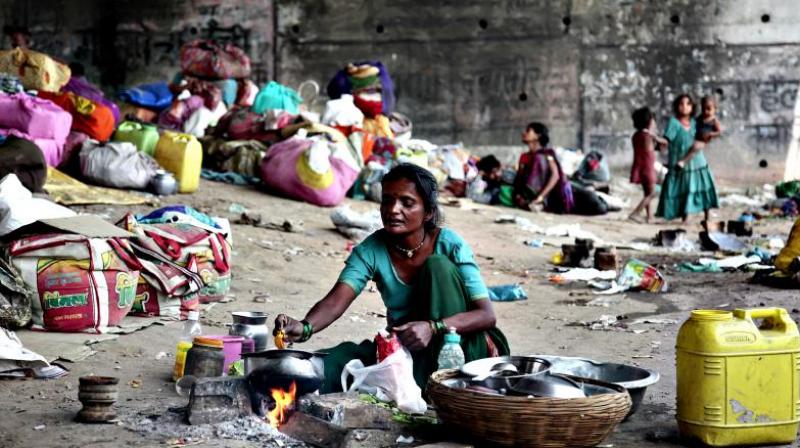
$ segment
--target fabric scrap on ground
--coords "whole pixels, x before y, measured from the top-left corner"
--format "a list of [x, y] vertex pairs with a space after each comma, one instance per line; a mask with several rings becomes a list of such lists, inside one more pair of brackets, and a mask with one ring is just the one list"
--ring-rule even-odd
[[51, 167], [48, 167], [48, 176], [44, 189], [58, 204], [69, 205], [109, 204], [114, 205], [131, 205], [152, 204], [158, 201], [154, 196], [146, 196], [142, 194], [109, 188], [92, 186], [83, 183]]
[[502, 302], [516, 301], [523, 300], [527, 300], [528, 296], [520, 284], [509, 284], [505, 285], [492, 286], [488, 288], [489, 294], [489, 298], [491, 301]]
[[258, 177], [250, 177], [234, 172], [220, 172], [207, 169], [201, 169], [201, 177], [205, 179], [220, 182], [236, 185], [255, 185], [261, 182]]
[[8, 371], [23, 368], [35, 368], [48, 367], [49, 363], [45, 357], [33, 350], [25, 346], [15, 333], [0, 326], [0, 372]]

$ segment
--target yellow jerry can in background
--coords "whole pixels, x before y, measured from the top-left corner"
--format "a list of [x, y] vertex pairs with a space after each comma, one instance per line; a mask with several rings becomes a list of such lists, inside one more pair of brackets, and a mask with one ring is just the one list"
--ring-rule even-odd
[[760, 309], [737, 309], [732, 312], [719, 310], [695, 310], [679, 330], [676, 347], [677, 389], [677, 420], [681, 435], [698, 439], [711, 446], [790, 443], [796, 439], [800, 412], [800, 336], [796, 325], [784, 308], [764, 308]]
[[192, 193], [198, 189], [202, 166], [202, 147], [200, 142], [192, 135], [169, 131], [164, 131], [160, 137], [156, 146], [154, 159], [166, 170], [174, 174], [178, 182], [178, 192], [183, 193]]

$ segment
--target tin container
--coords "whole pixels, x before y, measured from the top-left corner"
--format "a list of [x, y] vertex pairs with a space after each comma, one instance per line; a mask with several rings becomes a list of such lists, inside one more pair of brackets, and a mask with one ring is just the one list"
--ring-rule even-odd
[[184, 371], [184, 376], [191, 376], [196, 378], [209, 377], [218, 377], [223, 375], [224, 369], [225, 356], [223, 350], [223, 340], [200, 336], [194, 338], [192, 346], [187, 353]]

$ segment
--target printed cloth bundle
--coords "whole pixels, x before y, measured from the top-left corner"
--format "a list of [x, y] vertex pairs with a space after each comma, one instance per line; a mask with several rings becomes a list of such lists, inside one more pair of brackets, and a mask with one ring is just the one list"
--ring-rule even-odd
[[84, 133], [95, 140], [102, 141], [108, 141], [114, 130], [116, 122], [112, 111], [107, 107], [100, 104], [96, 103], [91, 100], [71, 92], [54, 93], [40, 92], [40, 97], [51, 101], [72, 115], [72, 130]]
[[266, 153], [268, 148], [265, 144], [255, 140], [238, 140], [228, 141], [211, 137], [202, 140], [204, 153], [203, 160], [203, 165], [205, 168], [220, 172], [234, 172], [249, 177], [258, 177], [260, 163]]
[[24, 92], [24, 87], [17, 76], [10, 74], [4, 73], [0, 73], [0, 92], [11, 94], [19, 93]]
[[9, 250], [12, 264], [20, 273], [24, 281], [35, 293], [32, 302], [33, 329], [63, 332], [86, 332], [105, 333], [109, 327], [118, 325], [133, 307], [139, 275], [138, 264], [127, 241], [123, 239], [107, 239], [68, 234], [44, 234], [20, 239], [13, 242]]
[[231, 279], [231, 256], [230, 227], [226, 219], [208, 217], [187, 206], [172, 206], [159, 209], [145, 216], [126, 215], [117, 225], [137, 235], [130, 242], [140, 260], [146, 265], [137, 289], [137, 296], [133, 314], [172, 316], [185, 319], [188, 311], [197, 309], [198, 304], [222, 300], [229, 290]]
[[230, 43], [221, 43], [211, 40], [196, 40], [182, 46], [180, 50], [180, 65], [182, 72], [186, 75], [212, 79], [245, 78], [249, 77], [251, 72], [251, 65], [250, 60], [243, 50]]
[[254, 113], [250, 108], [236, 107], [220, 118], [212, 133], [216, 137], [228, 140], [255, 140], [267, 143], [273, 143], [282, 139], [280, 129], [294, 121], [295, 116], [287, 112], [281, 111], [271, 111], [265, 114]]
[[17, 47], [11, 50], [0, 51], [0, 73], [5, 73], [17, 76], [25, 89], [49, 92], [58, 92], [69, 80], [72, 72], [68, 66], [57, 61], [45, 54]]

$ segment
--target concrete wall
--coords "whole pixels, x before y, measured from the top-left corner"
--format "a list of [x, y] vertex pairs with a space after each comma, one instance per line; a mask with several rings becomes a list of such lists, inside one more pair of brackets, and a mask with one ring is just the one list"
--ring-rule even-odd
[[171, 77], [176, 71], [179, 45], [198, 37], [229, 39], [246, 49], [253, 60], [256, 80], [262, 82], [274, 78], [295, 88], [305, 79], [315, 79], [323, 88], [334, 72], [353, 59], [378, 59], [387, 64], [396, 84], [399, 110], [412, 118], [416, 135], [437, 142], [461, 141], [468, 145], [518, 145], [520, 129], [529, 121], [543, 121], [551, 127], [553, 144], [606, 151], [616, 167], [629, 165], [630, 111], [645, 104], [657, 110], [661, 127], [670, 113], [671, 99], [684, 90], [696, 96], [717, 93], [726, 136], [706, 152], [717, 176], [755, 181], [780, 179], [791, 132], [792, 113], [800, 79], [800, 10], [794, 0], [671, 0], [667, 1], [603, 0], [273, 0], [5, 0], [0, 3], [0, 25], [26, 25], [33, 33], [34, 47], [68, 60], [83, 61], [91, 78], [109, 88]]
[[[308, 76], [324, 84], [336, 70], [352, 59], [379, 59], [387, 64], [397, 85], [398, 109], [412, 118], [416, 135], [438, 142], [462, 141], [469, 145], [516, 145], [523, 124], [537, 119], [550, 125], [554, 144], [603, 150], [615, 166], [628, 166], [630, 159], [631, 110], [646, 104], [657, 110], [662, 128], [670, 113], [672, 97], [685, 90], [697, 97], [714, 92], [718, 97], [726, 136], [706, 152], [718, 177], [764, 181], [781, 178], [789, 139], [800, 66], [800, 8], [791, 0], [644, 1], [586, 0], [449, 0], [430, 2], [412, 0], [286, 1], [277, 2], [277, 78], [288, 85]], [[758, 168], [763, 159], [768, 168]]]
[[[233, 42], [246, 50], [252, 59], [254, 78], [260, 82], [268, 81], [273, 75], [273, 50], [274, 22], [272, 0], [1, 0], [0, 5], [0, 26], [27, 26], [32, 36], [32, 49], [43, 51], [69, 62], [81, 62], [86, 68], [88, 78], [112, 92], [118, 87], [145, 82], [171, 79], [179, 69], [178, 57], [180, 47], [183, 43], [200, 38], [211, 38]], [[8, 48], [8, 39], [4, 37], [1, 47]]]

